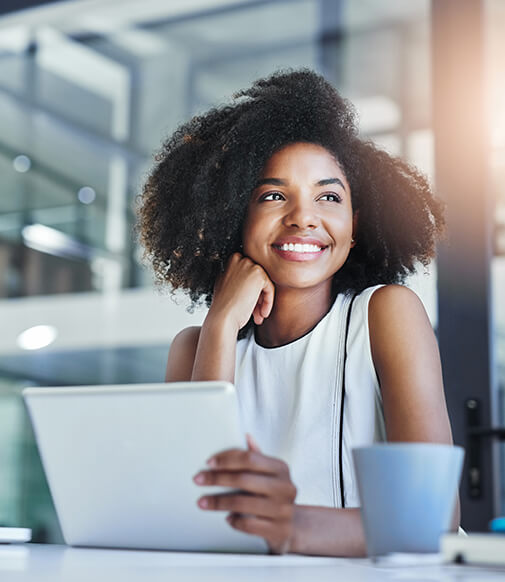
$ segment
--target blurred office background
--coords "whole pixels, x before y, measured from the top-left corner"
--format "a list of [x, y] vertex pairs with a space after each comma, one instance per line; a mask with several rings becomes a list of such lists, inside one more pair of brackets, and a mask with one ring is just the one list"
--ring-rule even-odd
[[[448, 0], [145, 0], [76, 0], [65, 2], [3, 2], [0, 8], [0, 524], [33, 527], [35, 541], [58, 542], [61, 536], [20, 393], [27, 386], [151, 382], [162, 381], [170, 339], [184, 326], [202, 322], [205, 311], [187, 312], [187, 302], [156, 291], [134, 235], [136, 196], [162, 138], [194, 114], [226, 100], [236, 90], [281, 67], [309, 66], [321, 72], [358, 107], [363, 135], [419, 166], [435, 183], [445, 170], [442, 157], [437, 157], [437, 128], [434, 121], [437, 55], [434, 34]], [[482, 282], [477, 292], [490, 343], [468, 337], [468, 344], [477, 343], [475, 357], [490, 371], [475, 388], [475, 399], [492, 407], [481, 419], [503, 424], [503, 395], [505, 376], [505, 266], [505, 133], [504, 96], [505, 4], [501, 0], [459, 1], [461, 11], [477, 11], [482, 17], [485, 115], [482, 130], [486, 181], [469, 195], [476, 210], [489, 210], [479, 245], [486, 249], [484, 275], [469, 273], [469, 277]], [[475, 503], [484, 498], [488, 515], [505, 512], [503, 450], [492, 444], [492, 467], [475, 466], [485, 477], [482, 491], [469, 492]], [[422, 297], [436, 330], [449, 307], [434, 266], [427, 272], [423, 269], [409, 282]], [[457, 441], [464, 444], [464, 411], [448, 396]], [[441, 353], [456, 365], [473, 357], [470, 352], [458, 353], [445, 338]], [[443, 272], [450, 278], [457, 238], [449, 236], [449, 254]], [[475, 527], [469, 499], [463, 522]], [[461, 174], [476, 172], [474, 167], [460, 167]], [[466, 474], [462, 482], [463, 498], [468, 485]]]

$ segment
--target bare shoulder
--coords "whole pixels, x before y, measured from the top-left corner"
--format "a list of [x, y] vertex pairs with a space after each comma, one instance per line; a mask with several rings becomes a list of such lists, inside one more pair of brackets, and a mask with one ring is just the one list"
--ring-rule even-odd
[[171, 346], [183, 347], [185, 346], [187, 347], [191, 345], [197, 345], [201, 329], [201, 326], [190, 326], [182, 330], [175, 336]]
[[199, 339], [201, 328], [200, 326], [193, 326], [181, 330], [174, 338], [170, 346], [166, 371], [165, 381], [170, 382], [191, 380], [194, 361]]
[[369, 316], [377, 320], [401, 317], [422, 313], [427, 317], [423, 304], [417, 294], [407, 287], [395, 284], [393, 285], [386, 285], [376, 290], [371, 297], [369, 305]]
[[411, 334], [422, 330], [427, 334], [433, 334], [431, 324], [422, 302], [415, 292], [407, 287], [400, 285], [387, 285], [376, 290], [370, 299], [368, 312], [371, 346], [378, 340], [382, 345], [384, 339], [389, 338], [389, 343], [399, 340], [407, 333]]
[[388, 440], [397, 441], [412, 441], [451, 442], [451, 435], [444, 397], [441, 366], [436, 339], [431, 324], [421, 301], [415, 293], [408, 288], [397, 285], [390, 285], [379, 289], [372, 295], [369, 305], [369, 320], [370, 340], [373, 362], [379, 378], [384, 407], [384, 411]]
[[423, 304], [415, 292], [406, 287], [399, 285], [387, 285], [374, 292], [369, 302], [369, 330], [372, 355], [377, 372], [384, 377], [386, 368], [390, 369], [392, 361], [405, 363], [412, 358], [419, 359], [420, 353], [430, 353], [432, 358], [438, 359], [438, 348], [433, 330]]

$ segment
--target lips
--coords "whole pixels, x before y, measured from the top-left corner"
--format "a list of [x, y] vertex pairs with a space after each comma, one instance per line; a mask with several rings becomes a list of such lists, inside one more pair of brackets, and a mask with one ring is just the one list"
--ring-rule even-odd
[[292, 236], [290, 237], [284, 237], [275, 241], [272, 246], [278, 248], [286, 247], [285, 245], [291, 246], [292, 245], [309, 245], [313, 247], [318, 247], [319, 249], [323, 249], [327, 247], [323, 242], [316, 238], [312, 237], [296, 237]]
[[310, 244], [304, 243], [306, 244], [290, 243], [284, 243], [283, 245], [275, 247], [280, 250], [285, 251], [290, 251], [307, 253], [310, 252], [318, 252], [322, 250], [322, 246]]
[[277, 240], [272, 246], [272, 247], [276, 253], [286, 260], [295, 261], [305, 261], [315, 259], [322, 255], [327, 247], [318, 239], [306, 237], [288, 237]]
[[285, 243], [314, 244], [318, 245], [322, 247], [327, 246], [319, 239], [315, 237], [295, 236], [289, 236], [287, 237], [282, 237], [274, 242], [275, 245], [280, 245]]

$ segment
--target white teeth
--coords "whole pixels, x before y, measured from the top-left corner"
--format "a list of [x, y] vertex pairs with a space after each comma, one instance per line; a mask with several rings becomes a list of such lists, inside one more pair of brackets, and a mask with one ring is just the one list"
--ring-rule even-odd
[[303, 253], [309, 253], [318, 252], [322, 249], [318, 245], [310, 244], [303, 244], [295, 243], [297, 244], [290, 243], [286, 243], [282, 245], [281, 244], [280, 249], [284, 251], [289, 251]]

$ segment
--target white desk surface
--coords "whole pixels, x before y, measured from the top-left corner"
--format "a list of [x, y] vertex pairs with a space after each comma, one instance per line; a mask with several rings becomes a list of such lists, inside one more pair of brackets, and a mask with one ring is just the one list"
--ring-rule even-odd
[[70, 548], [65, 546], [27, 544], [25, 545], [0, 545], [0, 582], [112, 582], [117, 580], [123, 582], [215, 582], [245, 582], [249, 581], [262, 582], [274, 581], [279, 582], [358, 582], [407, 581], [411, 582], [430, 581], [456, 582], [505, 580], [505, 569], [478, 568], [467, 566], [420, 563], [410, 565], [385, 563], [374, 564], [367, 559], [324, 558], [296, 556], [270, 556], [139, 551]]

